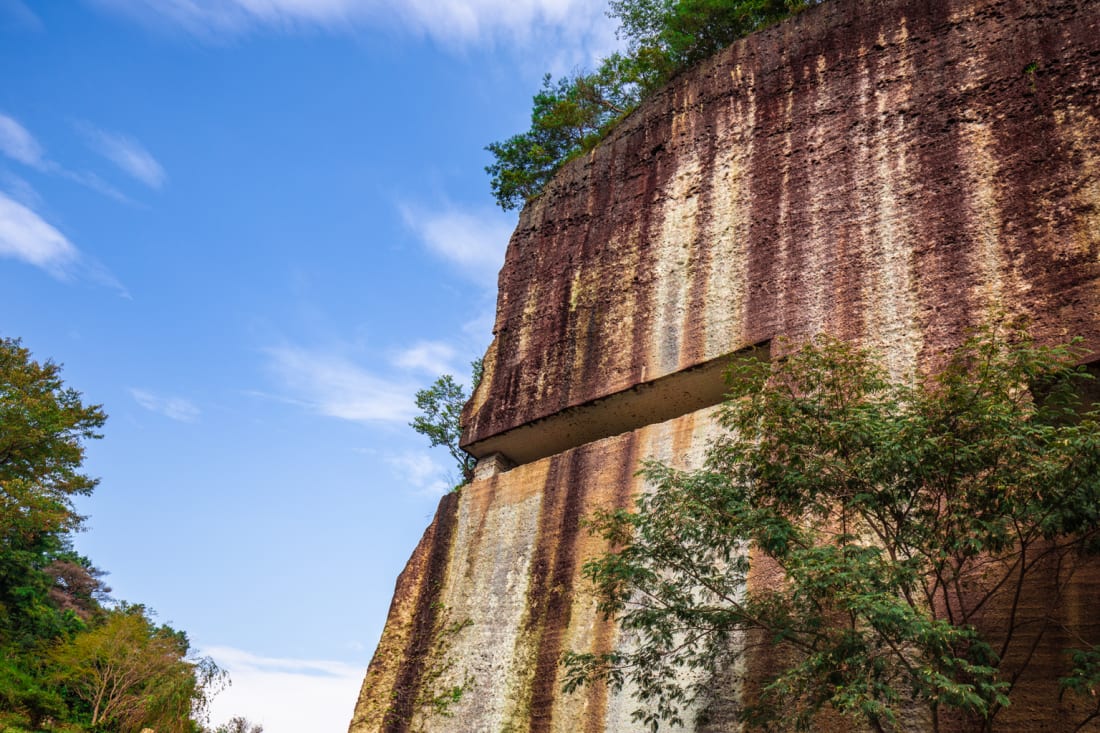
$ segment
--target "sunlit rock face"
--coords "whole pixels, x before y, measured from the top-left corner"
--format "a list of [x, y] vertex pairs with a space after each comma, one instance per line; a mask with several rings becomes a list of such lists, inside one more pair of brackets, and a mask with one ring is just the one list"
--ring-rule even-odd
[[[564, 696], [557, 661], [561, 651], [603, 651], [626, 642], [599, 616], [579, 568], [603, 547], [581, 527], [578, 520], [598, 506], [627, 506], [642, 486], [635, 473], [644, 456], [696, 466], [715, 427], [711, 405], [722, 395], [716, 363], [749, 347], [780, 357], [785, 342], [824, 332], [880, 349], [898, 377], [933, 368], [973, 325], [998, 312], [1027, 315], [1038, 338], [1053, 342], [1081, 335], [1089, 352], [1100, 355], [1100, 0], [828, 0], [817, 8], [739, 43], [671, 83], [630, 117], [593, 153], [566, 166], [542, 196], [524, 209], [501, 271], [495, 337], [485, 357], [485, 377], [466, 409], [464, 443], [473, 454], [492, 459], [461, 495], [447, 496], [400, 579], [384, 635], [367, 675], [350, 731], [628, 731], [633, 700], [594, 687]], [[999, 724], [1003, 730], [1065, 730], [1055, 671], [1073, 638], [1059, 632], [1038, 640], [1031, 670]], [[1065, 599], [1064, 621], [1097, 637], [1100, 574], [1085, 568]], [[737, 730], [718, 710], [708, 730]], [[823, 720], [820, 730], [848, 729]]]
[[[562, 678], [558, 660], [563, 651], [609, 651], [618, 641], [614, 626], [598, 617], [590, 590], [581, 575], [582, 562], [607, 547], [580, 527], [578, 518], [598, 507], [628, 507], [642, 482], [635, 474], [640, 460], [647, 456], [696, 465], [713, 430], [712, 409], [581, 446], [467, 485], [459, 496], [447, 496], [400, 580], [381, 644], [369, 668], [351, 729], [355, 733], [370, 731], [598, 731], [631, 730], [632, 702], [595, 685], [567, 697], [561, 693]], [[442, 714], [429, 703], [457, 687], [464, 691]]]

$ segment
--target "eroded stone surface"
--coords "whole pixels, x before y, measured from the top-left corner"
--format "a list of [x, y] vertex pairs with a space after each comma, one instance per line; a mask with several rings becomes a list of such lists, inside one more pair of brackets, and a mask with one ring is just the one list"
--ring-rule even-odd
[[778, 335], [801, 338], [822, 331], [882, 348], [899, 374], [929, 364], [993, 309], [1029, 314], [1041, 336], [1082, 335], [1089, 347], [1100, 352], [1097, 280], [1100, 268], [1100, 3], [1050, 0], [830, 0], [785, 23], [742, 41], [676, 81], [630, 117], [594, 153], [569, 165], [522, 215], [502, 269], [494, 341], [485, 359], [485, 377], [465, 415], [467, 445]]
[[[1043, 341], [1082, 336], [1088, 349], [1100, 352], [1100, 0], [830, 0], [788, 22], [740, 42], [655, 95], [589, 156], [571, 163], [522, 214], [501, 273], [495, 338], [486, 355], [484, 378], [465, 412], [465, 444], [495, 445], [490, 440], [748, 346], [784, 336], [797, 340], [822, 332], [880, 348], [896, 376], [932, 368], [969, 328], [996, 311], [1027, 315]], [[597, 618], [579, 568], [603, 546], [583, 531], [578, 520], [597, 506], [624, 506], [642, 488], [634, 474], [643, 456], [695, 465], [714, 430], [713, 411], [705, 410], [553, 454], [497, 474], [487, 469], [459, 497], [448, 496], [400, 579], [382, 641], [368, 672], [350, 732], [399, 731], [628, 731], [633, 701], [593, 686], [568, 697], [560, 692], [559, 652], [609, 649], [621, 643], [613, 626]], [[1035, 658], [998, 729], [1062, 731], [1070, 719], [1055, 683], [1064, 649], [1082, 641], [1059, 631], [1037, 641]], [[1100, 642], [1100, 572], [1083, 567], [1063, 600], [1059, 619], [1092, 643]], [[458, 686], [466, 690], [442, 717], [427, 704], [437, 692]], [[718, 710], [706, 731], [735, 731], [731, 707]], [[1039, 609], [1050, 590], [1033, 586], [1021, 607]], [[821, 719], [815, 730], [850, 732], [850, 722]], [[763, 673], [770, 662], [757, 656], [746, 663]], [[1003, 609], [989, 609], [991, 626], [1002, 622]], [[915, 716], [906, 729], [927, 727]]]
[[[382, 642], [367, 675], [350, 729], [352, 733], [387, 731], [536, 731], [563, 733], [630, 730], [634, 702], [610, 695], [603, 686], [590, 686], [570, 696], [562, 695], [559, 656], [564, 650], [608, 652], [618, 641], [614, 625], [597, 616], [594, 599], [580, 571], [583, 562], [608, 548], [582, 528], [579, 518], [597, 508], [627, 507], [641, 487], [637, 463], [645, 455], [676, 462], [685, 467], [698, 466], [706, 441], [715, 431], [713, 408], [586, 445], [471, 483], [446, 500], [399, 581]], [[457, 686], [465, 689], [459, 700], [447, 706], [448, 717], [433, 709], [429, 702]]]

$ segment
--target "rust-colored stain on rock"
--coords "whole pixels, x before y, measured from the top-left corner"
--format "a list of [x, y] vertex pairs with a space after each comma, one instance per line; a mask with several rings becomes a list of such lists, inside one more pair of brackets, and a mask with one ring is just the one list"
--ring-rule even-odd
[[[790, 20], [739, 42], [656, 93], [590, 154], [569, 164], [522, 213], [501, 272], [494, 340], [485, 356], [485, 377], [464, 412], [464, 445], [473, 445], [576, 408], [597, 409], [603, 399], [780, 336], [798, 340], [822, 331], [878, 348], [896, 376], [934, 368], [970, 328], [994, 312], [1027, 315], [1037, 337], [1050, 343], [1081, 335], [1088, 350], [1100, 356], [1100, 0], [829, 0]], [[694, 468], [717, 429], [712, 407], [575, 447], [478, 481], [447, 497], [400, 578], [379, 648], [368, 670], [350, 731], [585, 732], [636, 730], [633, 700], [595, 685], [565, 696], [557, 660], [564, 650], [602, 652], [630, 642], [597, 613], [582, 564], [607, 548], [580, 524], [597, 507], [625, 507], [644, 488], [635, 471], [646, 456]], [[1064, 731], [1070, 702], [1059, 699], [1055, 668], [1076, 640], [1059, 631], [1034, 639], [1035, 658], [998, 725], [1003, 730]], [[1091, 644], [1100, 640], [1100, 571], [1082, 565], [1055, 613]], [[1024, 613], [1045, 614], [1050, 590], [1032, 586], [1021, 603]], [[739, 731], [731, 709], [714, 709], [706, 731]], [[425, 701], [456, 687], [462, 691], [442, 714]], [[822, 718], [818, 731], [849, 730], [849, 723]], [[996, 627], [1004, 610], [991, 606], [987, 622]], [[765, 672], [770, 660], [756, 656], [748, 667]]]
[[794, 19], [744, 40], [669, 85], [630, 117], [593, 153], [570, 163], [522, 215], [506, 256], [487, 374], [465, 416], [466, 445], [781, 334], [795, 338], [823, 331], [876, 345], [896, 359], [899, 370], [931, 362], [992, 308], [1024, 312], [1044, 336], [1073, 333], [1100, 350], [1100, 319], [1095, 318], [1100, 249], [1100, 9], [1096, 2], [997, 0], [830, 0]]

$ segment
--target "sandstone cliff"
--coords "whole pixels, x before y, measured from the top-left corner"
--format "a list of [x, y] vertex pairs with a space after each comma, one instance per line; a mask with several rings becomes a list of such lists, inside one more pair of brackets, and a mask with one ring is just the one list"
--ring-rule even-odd
[[[1055, 342], [1080, 334], [1092, 353], [1100, 353], [1100, 0], [831, 0], [734, 46], [678, 79], [633, 114], [589, 156], [569, 164], [522, 214], [501, 272], [495, 336], [485, 358], [485, 377], [466, 410], [464, 443], [485, 464], [474, 483], [445, 500], [401, 577], [382, 640], [366, 677], [350, 731], [626, 731], [633, 702], [597, 687], [563, 696], [557, 662], [561, 650], [604, 650], [620, 643], [613, 626], [597, 618], [579, 571], [584, 559], [602, 548], [578, 524], [596, 506], [625, 506], [641, 487], [634, 474], [641, 457], [653, 456], [692, 466], [714, 428], [709, 407], [721, 397], [720, 365], [747, 346], [824, 332], [880, 348], [898, 375], [932, 367], [968, 328], [996, 309], [1027, 314], [1040, 338]], [[1067, 643], [1056, 636], [1043, 641], [1034, 680], [1002, 721], [1005, 730], [1064, 730], [1064, 719], [1050, 669]], [[1100, 572], [1081, 573], [1064, 614], [1087, 633], [1100, 638]], [[714, 730], [734, 730], [719, 717]]]

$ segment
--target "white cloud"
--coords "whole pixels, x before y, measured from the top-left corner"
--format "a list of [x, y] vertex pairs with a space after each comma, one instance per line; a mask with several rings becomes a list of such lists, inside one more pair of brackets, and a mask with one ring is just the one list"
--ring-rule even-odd
[[[0, 113], [0, 152], [12, 159], [46, 173], [64, 178], [123, 203], [134, 204], [129, 198], [93, 173], [72, 171], [47, 158], [43, 147], [29, 131], [14, 118]], [[141, 154], [143, 150], [139, 146], [126, 156], [121, 148], [118, 152], [121, 157], [126, 158], [134, 169], [152, 180], [157, 180], [155, 171], [159, 169], [159, 164], [149, 156], [150, 165], [148, 161], [143, 163]], [[160, 180], [163, 181], [163, 171], [160, 170]], [[95, 135], [102, 134], [94, 130]]]
[[445, 373], [455, 374], [453, 363], [456, 353], [455, 348], [443, 342], [431, 341], [422, 341], [409, 348], [397, 353], [393, 360], [394, 365], [402, 368], [419, 371], [433, 376], [437, 376]]
[[394, 381], [374, 374], [341, 355], [290, 346], [283, 346], [266, 350], [270, 360], [269, 366], [291, 395], [291, 401], [304, 405], [323, 415], [359, 422], [408, 422], [415, 414], [413, 395], [415, 387], [407, 383]]
[[137, 141], [127, 136], [98, 129], [89, 125], [80, 125], [81, 129], [94, 149], [117, 166], [128, 175], [154, 189], [161, 189], [166, 179], [166, 174], [160, 163]]
[[0, 152], [12, 159], [29, 166], [41, 169], [46, 166], [43, 149], [36, 139], [14, 118], [0, 113]]
[[200, 409], [194, 404], [188, 400], [177, 397], [158, 395], [143, 389], [131, 388], [130, 393], [137, 403], [143, 408], [178, 421], [192, 423], [197, 421], [201, 413]]
[[408, 452], [403, 454], [387, 456], [385, 460], [391, 467], [397, 475], [420, 493], [436, 496], [441, 496], [449, 491], [457, 482], [454, 478], [448, 477], [447, 470], [425, 453]]
[[361, 25], [391, 26], [450, 45], [465, 45], [503, 40], [529, 46], [533, 38], [550, 36], [575, 46], [607, 45], [612, 34], [611, 25], [604, 13], [605, 3], [588, 0], [88, 0], [106, 9], [144, 21], [169, 25], [199, 37], [225, 37], [266, 29], [289, 30], [314, 27], [337, 31]]
[[424, 207], [407, 205], [401, 208], [405, 223], [421, 240], [430, 251], [455, 264], [468, 276], [483, 285], [495, 289], [498, 272], [503, 263], [505, 250], [514, 226], [514, 217], [494, 210], [464, 211], [447, 205], [437, 212]]
[[80, 258], [80, 252], [65, 236], [29, 208], [0, 192], [0, 257], [10, 257], [38, 267], [59, 279], [68, 279]]
[[366, 668], [339, 662], [261, 657], [232, 647], [207, 647], [200, 652], [213, 658], [220, 666], [228, 671], [232, 685], [213, 699], [211, 721], [216, 726], [235, 716], [241, 716], [263, 726], [265, 733], [346, 733]]
[[94, 259], [84, 255], [60, 232], [27, 206], [0, 192], [0, 258], [8, 257], [39, 267], [58, 280], [69, 281], [77, 277], [96, 284], [115, 289], [121, 297], [130, 299], [128, 291], [108, 269]]

